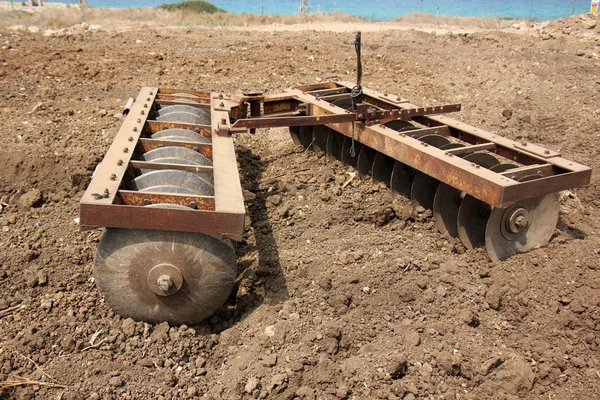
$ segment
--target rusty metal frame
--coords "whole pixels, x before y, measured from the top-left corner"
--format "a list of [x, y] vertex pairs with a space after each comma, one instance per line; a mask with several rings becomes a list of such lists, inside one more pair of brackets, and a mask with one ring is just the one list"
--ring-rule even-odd
[[[214, 233], [221, 234], [240, 241], [243, 231], [245, 210], [232, 137], [219, 136], [217, 127], [225, 120], [230, 120], [227, 111], [221, 111], [222, 94], [153, 88], [142, 88], [136, 100], [103, 160], [98, 166], [91, 182], [80, 202], [80, 225], [82, 230], [105, 227]], [[123, 186], [128, 171], [139, 168], [162, 169], [179, 169], [208, 176], [215, 189], [214, 196], [195, 196], [141, 192], [125, 190]], [[171, 104], [187, 104], [191, 101], [210, 107], [212, 126], [161, 122], [148, 120], [154, 102], [167, 101]], [[190, 148], [212, 159], [213, 166], [192, 167], [188, 165], [166, 164], [134, 160], [134, 154], [165, 145], [172, 145]], [[141, 137], [145, 134], [151, 134], [163, 129], [179, 127], [192, 130], [212, 139], [210, 144], [159, 140]], [[164, 203], [186, 205], [189, 209], [150, 207], [146, 205]], [[180, 95], [186, 93], [195, 97]]]
[[[238, 95], [143, 87], [81, 200], [81, 230], [108, 227], [216, 233], [240, 240], [242, 236], [245, 212], [232, 135], [261, 128], [324, 125], [348, 137], [353, 136], [358, 142], [498, 208], [502, 208], [521, 200], [589, 184], [591, 177], [590, 168], [561, 157], [559, 153], [528, 142], [516, 142], [439, 114], [461, 110], [459, 104], [430, 107], [419, 107], [398, 96], [363, 88], [364, 101], [352, 111], [339, 107], [326, 100], [348, 95], [355, 84], [349, 82], [327, 82], [288, 89], [283, 93], [265, 95], [261, 92], [248, 92]], [[178, 169], [200, 174], [214, 184], [214, 196], [169, 195], [125, 190], [124, 183], [129, 172], [140, 169]], [[135, 155], [167, 144], [190, 148], [212, 159], [214, 165], [198, 167], [186, 165], [166, 164], [136, 160]], [[156, 104], [184, 104], [210, 109], [211, 125], [186, 124], [148, 120]], [[488, 151], [520, 164], [519, 168], [499, 173], [478, 166], [459, 156], [477, 151]], [[149, 135], [164, 129], [177, 127], [189, 129], [211, 139], [209, 144], [150, 139]], [[467, 146], [443, 151], [418, 139], [427, 134], [437, 134], [463, 143]], [[419, 123], [423, 128], [405, 132], [397, 132], [383, 124], [394, 119]], [[185, 205], [190, 209], [174, 209], [145, 207], [153, 202]]]

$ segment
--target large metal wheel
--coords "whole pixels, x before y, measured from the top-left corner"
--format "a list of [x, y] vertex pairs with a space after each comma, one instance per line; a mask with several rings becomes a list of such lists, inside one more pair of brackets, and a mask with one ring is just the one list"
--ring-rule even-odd
[[139, 321], [154, 323], [167, 322], [171, 325], [196, 324], [213, 314], [227, 299], [233, 286], [236, 274], [235, 253], [229, 241], [212, 235], [196, 233], [106, 228], [103, 233], [96, 253], [93, 276], [100, 291], [109, 305], [120, 315]]

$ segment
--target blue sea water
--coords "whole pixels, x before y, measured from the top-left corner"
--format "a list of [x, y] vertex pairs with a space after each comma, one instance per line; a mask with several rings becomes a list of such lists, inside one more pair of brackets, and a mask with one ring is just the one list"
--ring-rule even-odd
[[[346, 13], [378, 21], [390, 20], [405, 14], [419, 12], [438, 14], [442, 16], [457, 16], [530, 18], [536, 20], [552, 20], [590, 11], [591, 0], [379, 0], [374, 3], [370, 1], [350, 0], [310, 0], [311, 12], [319, 11], [324, 13], [335, 11]], [[213, 4], [232, 13], [276, 14], [280, 15], [299, 13], [300, 0], [208, 0]], [[96, 7], [112, 7], [131, 8], [148, 6], [152, 7], [165, 3], [175, 3], [182, 0], [87, 0], [88, 5]], [[71, 0], [61, 0], [67, 3], [77, 1]]]

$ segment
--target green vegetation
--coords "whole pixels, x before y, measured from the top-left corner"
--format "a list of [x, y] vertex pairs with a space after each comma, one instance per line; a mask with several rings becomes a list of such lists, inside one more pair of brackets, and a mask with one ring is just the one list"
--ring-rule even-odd
[[225, 10], [221, 9], [210, 3], [202, 0], [191, 0], [178, 3], [170, 4], [163, 4], [156, 7], [170, 11], [182, 10], [183, 11], [189, 11], [199, 13], [207, 13], [226, 12]]

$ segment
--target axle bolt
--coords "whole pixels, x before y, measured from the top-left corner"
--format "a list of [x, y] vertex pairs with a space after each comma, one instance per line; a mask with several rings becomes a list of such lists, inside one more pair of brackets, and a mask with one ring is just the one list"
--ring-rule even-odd
[[510, 233], [519, 233], [523, 229], [529, 226], [530, 222], [528, 216], [528, 211], [523, 208], [517, 208], [511, 213], [506, 222], [506, 227]]
[[173, 286], [173, 282], [172, 278], [168, 275], [164, 274], [166, 275], [161, 275], [157, 280], [157, 285], [160, 290], [164, 292], [168, 292], [171, 288]]

